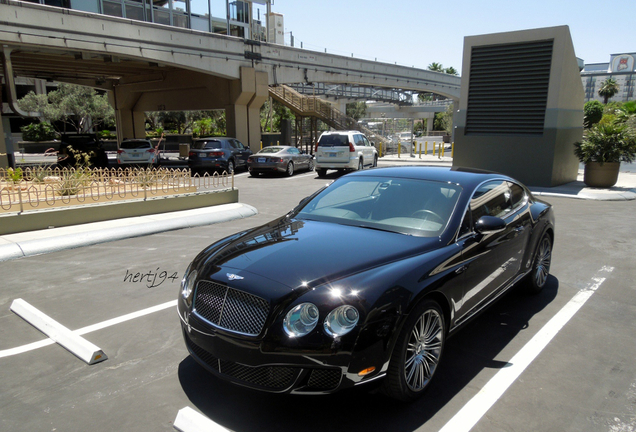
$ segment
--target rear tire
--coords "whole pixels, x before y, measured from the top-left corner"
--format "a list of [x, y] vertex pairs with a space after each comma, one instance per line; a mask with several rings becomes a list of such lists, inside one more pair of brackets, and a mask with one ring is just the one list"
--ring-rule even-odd
[[286, 175], [289, 177], [293, 176], [294, 172], [294, 164], [291, 162], [289, 162], [286, 169]]
[[537, 293], [541, 291], [546, 284], [549, 274], [551, 261], [552, 243], [551, 237], [546, 232], [538, 243], [532, 265], [532, 269], [528, 277], [528, 288], [531, 293]]
[[444, 314], [439, 305], [434, 300], [425, 300], [417, 305], [409, 315], [396, 343], [383, 386], [383, 392], [393, 398], [405, 401], [411, 401], [417, 399], [427, 390], [440, 362], [444, 347], [446, 334]]
[[235, 169], [234, 163], [231, 159], [230, 161], [228, 161], [227, 173], [229, 174], [233, 174]]

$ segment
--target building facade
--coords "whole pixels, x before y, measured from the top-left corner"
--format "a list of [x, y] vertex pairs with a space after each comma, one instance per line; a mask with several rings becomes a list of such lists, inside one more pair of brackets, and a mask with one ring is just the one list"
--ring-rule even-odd
[[628, 53], [626, 54], [612, 54], [609, 63], [602, 63], [586, 64], [581, 72], [581, 77], [585, 95], [585, 101], [596, 100], [603, 102], [603, 98], [598, 95], [598, 91], [604, 81], [610, 78], [615, 79], [619, 87], [618, 93], [608, 101], [623, 102], [636, 100], [636, 53]]

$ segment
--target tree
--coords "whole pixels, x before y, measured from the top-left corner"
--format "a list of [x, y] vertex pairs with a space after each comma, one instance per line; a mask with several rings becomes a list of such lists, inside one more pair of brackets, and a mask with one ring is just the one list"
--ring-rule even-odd
[[40, 121], [53, 124], [57, 121], [62, 121], [65, 125], [70, 125], [81, 133], [86, 133], [96, 127], [114, 120], [114, 111], [105, 94], [98, 94], [96, 90], [88, 87], [61, 83], [56, 90], [52, 91], [47, 95], [30, 92], [17, 102], [21, 109], [32, 112], [37, 112], [41, 113]]
[[434, 120], [434, 130], [444, 130], [448, 135], [452, 135], [453, 125], [453, 104], [450, 104], [444, 112], [436, 113]]
[[459, 74], [457, 70], [451, 66], [451, 67], [446, 68], [444, 69], [444, 73], [451, 75], [458, 76], [456, 75], [460, 75]]
[[600, 101], [592, 100], [585, 103], [584, 108], [584, 127], [589, 128], [600, 121], [603, 116], [604, 108]]
[[346, 115], [358, 121], [366, 115], [366, 111], [367, 107], [366, 102], [362, 101], [360, 102], [348, 103], [346, 106]]
[[444, 73], [445, 71], [442, 64], [434, 62], [427, 66], [427, 69], [431, 71], [440, 72]]
[[599, 96], [603, 97], [604, 102], [602, 103], [607, 104], [609, 99], [618, 93], [619, 89], [619, 86], [614, 78], [607, 78], [601, 85], [598, 91]]

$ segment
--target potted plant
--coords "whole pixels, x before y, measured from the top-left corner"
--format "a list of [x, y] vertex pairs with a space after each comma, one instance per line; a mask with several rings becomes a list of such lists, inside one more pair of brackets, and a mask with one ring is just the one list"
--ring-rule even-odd
[[584, 179], [585, 184], [591, 187], [607, 188], [616, 184], [620, 167], [620, 162], [625, 161], [630, 163], [636, 159], [636, 137], [633, 131], [624, 123], [610, 122], [606, 124], [598, 124], [589, 129], [581, 142], [575, 143], [574, 153], [585, 166]]

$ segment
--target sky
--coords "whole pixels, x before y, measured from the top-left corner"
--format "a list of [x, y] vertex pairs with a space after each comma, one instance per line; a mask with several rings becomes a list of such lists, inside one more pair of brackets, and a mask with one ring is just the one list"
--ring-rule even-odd
[[439, 0], [434, 2], [423, 0], [397, 0], [380, 2], [376, 0], [273, 0], [272, 12], [283, 14], [287, 45], [291, 42], [289, 32], [293, 33], [295, 46], [318, 51], [350, 56], [415, 67], [424, 69], [433, 62], [441, 63], [445, 67], [451, 66], [461, 72], [464, 36], [468, 36], [565, 25], [569, 27], [576, 55], [587, 63], [608, 63], [611, 54], [636, 53], [636, 0], [615, 0], [606, 3], [599, 0], [506, 0]]

